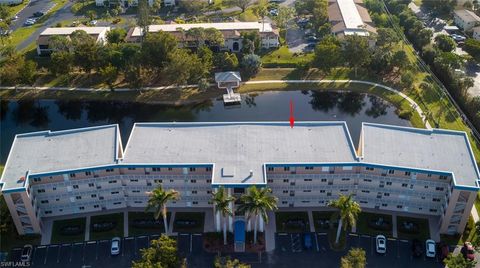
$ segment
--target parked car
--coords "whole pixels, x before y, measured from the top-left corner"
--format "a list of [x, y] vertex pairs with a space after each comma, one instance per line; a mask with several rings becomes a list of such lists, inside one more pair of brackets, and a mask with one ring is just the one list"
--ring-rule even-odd
[[440, 260], [442, 260], [443, 261], [446, 257], [447, 259], [447, 257], [450, 252], [448, 245], [445, 243], [441, 243], [443, 244], [440, 244], [439, 248]]
[[311, 249], [312, 247], [312, 237], [311, 233], [305, 233], [303, 239], [305, 249]]
[[33, 246], [29, 244], [28, 244], [23, 247], [23, 248], [21, 256], [21, 261], [24, 262], [29, 262], [31, 259], [33, 248]]
[[269, 12], [270, 15], [273, 16], [278, 16], [278, 9], [271, 9]]
[[38, 11], [32, 14], [34, 15], [32, 16], [36, 17], [40, 17], [44, 15], [44, 13], [40, 11]]
[[13, 21], [17, 20], [19, 17], [16, 15], [15, 15], [10, 19]]
[[113, 237], [111, 241], [111, 255], [114, 256], [119, 254], [120, 252], [120, 238], [118, 237]]
[[423, 248], [422, 244], [419, 240], [415, 239], [412, 242], [412, 248], [411, 246], [412, 254], [415, 257], [419, 257], [423, 255]]
[[94, 26], [99, 22], [97, 20], [93, 20], [88, 23], [92, 26]]
[[425, 244], [426, 252], [426, 256], [432, 258], [434, 258], [436, 256], [435, 241], [431, 239], [427, 239]]
[[36, 23], [36, 19], [27, 19], [24, 23], [25, 26], [30, 26], [35, 24]]
[[317, 37], [313, 35], [309, 35], [311, 36], [307, 37], [307, 41], [313, 43], [315, 43], [319, 41]]
[[376, 252], [380, 254], [385, 254], [386, 252], [386, 240], [385, 236], [381, 235], [377, 235], [376, 238]]
[[474, 253], [475, 253], [473, 245], [469, 242], [465, 242], [463, 248], [462, 246], [461, 252], [465, 259], [472, 261], [476, 258], [475, 257]]
[[452, 34], [451, 36], [454, 40], [458, 42], [463, 41], [467, 40], [466, 39], [466, 37], [461, 35], [456, 34]]

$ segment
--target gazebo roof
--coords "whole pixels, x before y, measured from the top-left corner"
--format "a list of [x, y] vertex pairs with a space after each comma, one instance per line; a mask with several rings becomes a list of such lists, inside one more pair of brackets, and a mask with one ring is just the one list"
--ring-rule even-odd
[[215, 80], [217, 83], [222, 82], [238, 82], [242, 81], [241, 77], [239, 73], [240, 72], [218, 72], [220, 73], [215, 73]]

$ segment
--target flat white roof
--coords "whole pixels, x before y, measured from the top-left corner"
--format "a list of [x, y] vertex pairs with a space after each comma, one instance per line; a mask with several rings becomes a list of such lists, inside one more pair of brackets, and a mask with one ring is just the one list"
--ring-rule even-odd
[[364, 24], [354, 1], [355, 0], [337, 0], [338, 5], [344, 22], [347, 29], [357, 29], [361, 28]]
[[[356, 154], [345, 122], [297, 122], [292, 130], [287, 122], [237, 122], [233, 123], [139, 123], [134, 126], [125, 150], [123, 164], [163, 163], [172, 164], [214, 164], [213, 184], [260, 184], [265, 183], [263, 164], [268, 163], [313, 163], [322, 162], [335, 163], [356, 161]], [[249, 176], [251, 170], [254, 176]]]
[[52, 132], [46, 131], [23, 134], [17, 134], [14, 140], [1, 178], [2, 190], [6, 190], [14, 188], [23, 187], [24, 182], [20, 178], [25, 177], [26, 179], [27, 175], [65, 170], [71, 170], [88, 167], [112, 164], [116, 162], [117, 151], [120, 137], [117, 125], [103, 126]]
[[[273, 32], [273, 29], [270, 23], [252, 22], [225, 22], [221, 23], [203, 23], [181, 24], [173, 24], [151, 25], [147, 28], [149, 32], [157, 32], [161, 31], [168, 32], [176, 32], [180, 28], [186, 31], [193, 28], [214, 28], [220, 30], [257, 30], [260, 32]], [[135, 27], [131, 35], [132, 36], [141, 36], [141, 31], [142, 31], [140, 27]]]
[[69, 35], [75, 31], [78, 30], [82, 30], [91, 35], [100, 34], [105, 31], [109, 31], [111, 27], [54, 27], [50, 28], [46, 28], [40, 35], [40, 36], [45, 35]]
[[367, 123], [363, 123], [362, 130], [363, 150], [363, 162], [375, 163], [383, 165], [387, 165], [446, 172], [453, 172], [454, 174], [456, 185], [477, 187], [477, 182], [480, 178], [476, 162], [471, 149], [466, 133], [457, 131], [436, 129], [432, 130], [420, 129]]

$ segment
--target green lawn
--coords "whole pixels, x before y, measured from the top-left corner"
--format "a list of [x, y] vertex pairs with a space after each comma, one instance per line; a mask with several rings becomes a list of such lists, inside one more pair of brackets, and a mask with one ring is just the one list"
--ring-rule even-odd
[[[361, 212], [357, 220], [357, 225], [356, 229], [357, 233], [362, 234], [370, 235], [371, 236], [375, 236], [380, 234], [384, 235], [388, 237], [392, 237], [393, 233], [392, 232], [393, 224], [391, 215], [373, 213]], [[372, 227], [371, 224], [372, 221], [378, 221], [380, 217], [381, 218], [385, 221], [389, 223], [390, 228], [387, 230], [379, 230]]]
[[[86, 218], [84, 217], [82, 218], [77, 218], [64, 220], [60, 220], [54, 221], [52, 229], [52, 233], [51, 242], [52, 244], [63, 243], [79, 242], [84, 241], [85, 237]], [[75, 235], [65, 235], [61, 234], [61, 230], [63, 227], [67, 227], [68, 226], [81, 226], [81, 227], [83, 231], [81, 234]]]
[[[407, 240], [416, 239], [423, 241], [429, 239], [430, 237], [429, 223], [427, 219], [417, 218], [408, 217], [404, 217], [398, 216], [397, 219], [397, 226], [398, 238], [401, 239], [409, 239]], [[404, 222], [411, 222], [415, 223], [418, 227], [418, 232], [414, 233], [402, 232], [401, 227], [403, 223]]]
[[[173, 228], [173, 232], [177, 232], [198, 233], [203, 233], [204, 229], [205, 213], [201, 212], [176, 212], [175, 215], [174, 223]], [[197, 222], [197, 224], [192, 226], [187, 227], [180, 225], [176, 224], [178, 220], [192, 220]]]
[[[331, 211], [313, 211], [312, 214], [314, 223], [315, 231], [318, 232], [324, 232], [328, 231], [330, 223], [328, 226], [325, 221], [331, 222], [331, 218], [333, 214], [333, 212]], [[337, 225], [335, 224], [336, 225], [332, 227], [334, 227]], [[323, 225], [322, 223], [323, 221]]]
[[[133, 226], [133, 222], [136, 220], [141, 219], [154, 219], [153, 212], [130, 212], [128, 213], [129, 221], [129, 236], [151, 235], [156, 234], [161, 234], [165, 232], [165, 229], [163, 224], [163, 220], [162, 218], [158, 219], [160, 220], [160, 224], [157, 226], [150, 228], [145, 228], [137, 227]], [[167, 211], [167, 219], [168, 223], [170, 221], [171, 213]]]
[[[90, 240], [95, 240], [110, 239], [114, 237], [123, 237], [124, 233], [123, 231], [124, 226], [123, 221], [123, 213], [113, 213], [115, 214], [110, 214], [94, 216], [91, 217], [90, 236]], [[116, 224], [115, 228], [111, 230], [107, 231], [99, 232], [93, 232], [91, 226], [95, 223], [100, 223], [103, 222], [115, 222]]]
[[22, 3], [21, 3], [17, 5], [12, 5], [8, 6], [9, 17], [13, 17], [16, 14], [22, 9], [26, 6], [28, 5], [29, 1], [27, 0], [23, 0]]
[[[309, 225], [309, 221], [307, 212], [276, 212], [275, 214], [276, 224], [276, 228], [277, 232], [303, 232], [308, 231], [310, 230]], [[294, 226], [286, 224], [289, 220], [294, 221], [300, 220], [304, 223], [303, 227], [301, 226]]]
[[314, 53], [308, 53], [307, 54], [301, 53], [291, 53], [286, 45], [274, 50], [270, 50], [267, 52], [265, 52], [261, 55], [262, 65], [267, 68], [272, 67], [295, 67], [300, 66], [309, 62], [313, 59]]

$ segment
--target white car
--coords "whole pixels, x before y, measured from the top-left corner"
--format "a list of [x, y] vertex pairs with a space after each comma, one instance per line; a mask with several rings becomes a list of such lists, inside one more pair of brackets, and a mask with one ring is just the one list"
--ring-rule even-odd
[[29, 244], [28, 244], [26, 245], [25, 245], [22, 251], [21, 257], [21, 261], [24, 262], [29, 262], [31, 259], [33, 248], [33, 246]]
[[111, 255], [114, 256], [119, 254], [120, 252], [120, 242], [122, 240], [118, 237], [113, 237], [111, 241]]
[[430, 239], [429, 239], [427, 240], [426, 241], [426, 256], [432, 258], [434, 258], [436, 254], [435, 245], [435, 241]]
[[99, 22], [97, 20], [92, 20], [92, 22], [91, 20], [89, 24], [92, 26], [94, 26]]
[[459, 41], [465, 41], [466, 39], [466, 37], [461, 35], [456, 34], [452, 34], [451, 36], [454, 40], [458, 42]]
[[376, 252], [380, 254], [385, 254], [386, 252], [386, 240], [385, 236], [381, 235], [377, 235], [376, 238]]

